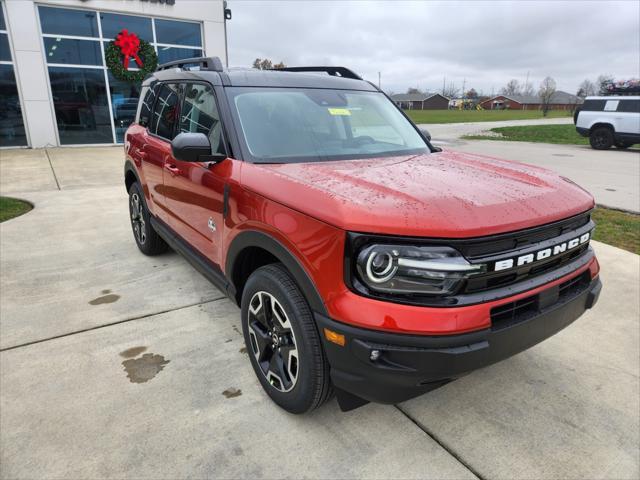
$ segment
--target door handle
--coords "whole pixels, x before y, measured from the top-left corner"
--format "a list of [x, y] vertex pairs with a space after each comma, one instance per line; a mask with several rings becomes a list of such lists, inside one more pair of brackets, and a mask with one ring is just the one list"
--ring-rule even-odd
[[177, 167], [175, 165], [165, 164], [164, 168], [171, 173], [172, 176], [181, 175], [182, 173], [182, 171]]

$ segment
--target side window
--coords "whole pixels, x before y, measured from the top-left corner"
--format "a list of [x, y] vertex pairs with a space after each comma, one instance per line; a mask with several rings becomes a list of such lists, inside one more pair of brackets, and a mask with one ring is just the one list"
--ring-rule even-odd
[[158, 87], [157, 83], [148, 87], [143, 87], [143, 91], [141, 92], [141, 96], [142, 100], [140, 105], [140, 109], [138, 113], [137, 119], [137, 123], [145, 127], [149, 126], [151, 117], [151, 113], [154, 103]]
[[179, 130], [182, 133], [202, 133], [208, 136], [212, 147], [212, 153], [226, 153], [224, 147], [222, 126], [213, 91], [211, 87], [203, 84], [185, 84], [184, 102], [181, 112]]
[[619, 112], [625, 112], [640, 113], [640, 100], [628, 100], [624, 99], [619, 102], [617, 110]]
[[177, 119], [179, 107], [179, 86], [176, 84], [162, 84], [159, 89], [158, 96], [152, 116], [150, 128], [150, 132], [167, 139], [172, 140], [174, 136], [174, 129]]
[[583, 111], [602, 111], [604, 110], [605, 100], [585, 100], [581, 109]]

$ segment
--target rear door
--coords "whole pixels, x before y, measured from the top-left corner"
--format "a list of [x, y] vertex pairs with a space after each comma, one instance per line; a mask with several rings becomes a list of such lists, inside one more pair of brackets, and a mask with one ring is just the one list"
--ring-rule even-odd
[[[171, 157], [171, 163], [166, 165], [164, 179], [167, 208], [170, 216], [170, 224], [175, 231], [192, 246], [214, 263], [220, 265], [220, 251], [223, 217], [224, 189], [231, 171], [231, 159], [214, 164], [191, 162], [183, 162]], [[227, 153], [222, 124], [213, 89], [210, 84], [193, 82], [183, 84], [183, 100], [177, 132], [203, 133], [208, 136], [212, 147], [212, 153]]]
[[629, 134], [640, 135], [640, 99], [621, 99], [618, 104], [617, 109], [617, 115], [619, 118], [619, 129], [617, 133], [625, 133]]
[[171, 160], [171, 141], [174, 137], [179, 116], [180, 98], [180, 86], [176, 83], [162, 83], [157, 90], [157, 96], [151, 116], [149, 127], [145, 134], [143, 150], [146, 168], [145, 177], [148, 190], [148, 195], [151, 199], [153, 206], [153, 213], [166, 223], [170, 222], [164, 191], [164, 181], [166, 164]]

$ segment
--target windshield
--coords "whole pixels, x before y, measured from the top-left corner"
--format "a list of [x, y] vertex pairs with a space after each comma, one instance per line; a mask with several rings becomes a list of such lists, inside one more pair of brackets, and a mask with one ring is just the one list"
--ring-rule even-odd
[[382, 93], [344, 90], [277, 88], [252, 88], [236, 87], [228, 89], [231, 101], [234, 119], [242, 132], [246, 149], [251, 161], [262, 163], [280, 163], [337, 160], [417, 154], [430, 151], [425, 142], [412, 125]]

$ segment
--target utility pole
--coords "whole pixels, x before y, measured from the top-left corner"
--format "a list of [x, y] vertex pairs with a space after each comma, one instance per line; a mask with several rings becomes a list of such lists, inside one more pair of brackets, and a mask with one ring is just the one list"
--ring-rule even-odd
[[442, 94], [444, 97], [446, 85], [446, 76], [443, 76], [443, 83]]
[[463, 80], [462, 93], [462, 98], [464, 99], [466, 95], [465, 94], [466, 76]]
[[378, 72], [378, 88], [381, 89], [381, 72]]

